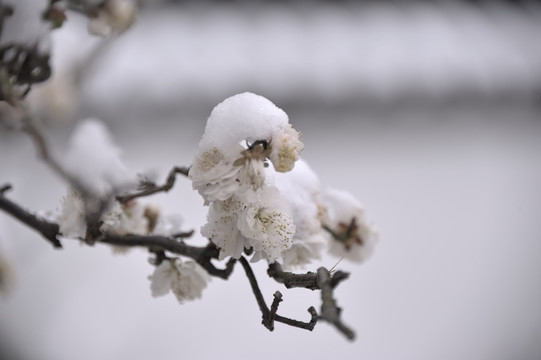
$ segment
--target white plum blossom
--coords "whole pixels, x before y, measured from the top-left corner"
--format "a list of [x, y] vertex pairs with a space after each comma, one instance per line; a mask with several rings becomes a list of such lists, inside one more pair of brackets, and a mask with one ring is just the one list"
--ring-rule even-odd
[[210, 280], [210, 276], [200, 265], [193, 261], [189, 260], [184, 262], [178, 258], [164, 260], [161, 264], [156, 267], [152, 275], [149, 276], [151, 292], [153, 297], [163, 296], [172, 291], [180, 304], [187, 300], [193, 300], [201, 298], [202, 292], [206, 287]]
[[238, 259], [246, 247], [250, 249], [251, 245], [247, 238], [242, 235], [237, 225], [240, 211], [243, 205], [240, 201], [233, 197], [223, 201], [215, 201], [210, 204], [207, 223], [201, 229], [201, 234], [210, 239], [220, 250], [220, 260], [230, 256]]
[[[222, 153], [215, 147], [199, 152], [195, 159], [193, 164], [189, 171], [189, 175], [192, 181], [193, 188], [198, 190], [205, 200], [207, 206], [209, 201], [225, 200], [238, 190], [240, 186], [239, 175], [241, 167], [233, 165], [233, 161], [227, 161]], [[237, 144], [239, 154], [244, 148]]]
[[93, 9], [95, 9], [96, 13], [88, 22], [88, 32], [94, 35], [105, 36], [111, 35], [114, 31], [120, 33], [128, 29], [134, 23], [137, 13], [137, 7], [134, 1], [130, 0], [106, 0]]
[[359, 201], [346, 191], [331, 189], [324, 193], [325, 201], [328, 207], [329, 220], [324, 224], [330, 234], [328, 236], [330, 244], [329, 251], [333, 255], [357, 262], [363, 262], [371, 256], [378, 241], [378, 236], [377, 232], [366, 220], [364, 210]]
[[247, 238], [255, 251], [260, 253], [271, 263], [276, 261], [282, 262], [284, 252], [292, 246], [295, 228], [288, 204], [282, 198], [277, 188], [273, 186], [266, 186], [259, 194], [260, 197], [257, 202], [245, 205], [238, 216], [237, 225], [242, 235]]
[[291, 171], [295, 165], [295, 162], [299, 159], [300, 153], [303, 149], [304, 145], [300, 140], [300, 134], [294, 129], [290, 125], [286, 130], [275, 133], [273, 136], [270, 143], [271, 147], [269, 158], [273, 165], [276, 171], [283, 173], [286, 172]]
[[118, 235], [134, 234], [135, 235], [145, 235], [149, 233], [150, 227], [150, 217], [148, 215], [147, 209], [148, 208], [136, 201], [131, 201], [126, 204], [120, 204], [119, 202], [115, 201], [110, 209], [103, 215], [103, 224], [101, 228], [102, 231]]

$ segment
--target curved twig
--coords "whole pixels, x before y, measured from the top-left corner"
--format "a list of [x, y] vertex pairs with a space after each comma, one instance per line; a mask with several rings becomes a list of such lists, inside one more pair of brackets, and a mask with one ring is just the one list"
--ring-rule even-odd
[[280, 322], [292, 326], [312, 331], [317, 323], [318, 317], [317, 313], [314, 307], [310, 307], [308, 311], [311, 315], [311, 320], [308, 322], [304, 322], [288, 318], [277, 314], [278, 306], [282, 299], [282, 295], [278, 290], [274, 294], [274, 299], [270, 311], [259, 288], [257, 281], [249, 263], [242, 255], [239, 260], [244, 269], [259, 307], [262, 314], [262, 324], [272, 332], [274, 329], [274, 322]]
[[174, 167], [169, 173], [165, 183], [163, 185], [159, 186], [151, 182], [142, 182], [141, 185], [142, 190], [132, 194], [119, 195], [116, 198], [118, 201], [124, 204], [136, 198], [141, 197], [148, 196], [156, 193], [163, 192], [167, 192], [174, 186], [177, 174], [181, 174], [188, 177], [189, 167]]

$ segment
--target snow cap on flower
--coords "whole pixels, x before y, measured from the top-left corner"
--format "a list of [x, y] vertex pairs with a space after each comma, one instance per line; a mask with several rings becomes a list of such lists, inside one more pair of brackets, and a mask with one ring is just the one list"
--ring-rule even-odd
[[339, 257], [343, 257], [352, 261], [363, 262], [371, 256], [378, 241], [378, 235], [376, 231], [366, 220], [364, 210], [359, 202], [349, 193], [345, 191], [332, 189], [325, 192], [324, 196], [328, 209], [329, 220], [324, 225], [329, 233], [328, 237], [330, 242], [330, 253]]
[[[193, 187], [199, 191], [207, 204], [212, 201], [223, 201], [235, 194], [241, 198], [241, 193], [250, 196], [265, 184], [264, 166], [266, 160], [269, 156], [271, 160], [280, 171], [287, 171], [293, 167], [293, 163], [298, 159], [298, 152], [304, 147], [298, 138], [298, 133], [290, 126], [287, 114], [264, 97], [250, 93], [243, 93], [228, 98], [214, 108], [207, 122], [205, 132], [199, 144], [199, 148], [189, 174]], [[273, 141], [276, 146], [272, 148]], [[240, 144], [246, 144], [246, 148]]]
[[171, 290], [180, 304], [187, 300], [193, 300], [201, 298], [202, 292], [211, 278], [204, 269], [198, 264], [190, 260], [184, 262], [178, 258], [164, 260], [160, 265], [156, 267], [152, 275], [149, 276], [151, 292], [153, 297], [165, 296]]
[[289, 128], [289, 120], [286, 113], [264, 97], [253, 93], [245, 92], [228, 98], [214, 108], [207, 122], [205, 132], [199, 144], [200, 150], [207, 150], [215, 147], [223, 151], [227, 160], [236, 160], [238, 156], [236, 145], [246, 140], [252, 142], [258, 140], [265, 140], [270, 141], [274, 134]]

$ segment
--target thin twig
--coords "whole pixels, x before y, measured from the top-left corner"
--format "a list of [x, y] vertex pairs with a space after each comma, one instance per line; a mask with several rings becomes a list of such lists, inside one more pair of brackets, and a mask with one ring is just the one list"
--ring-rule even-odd
[[174, 186], [177, 174], [181, 174], [185, 176], [188, 176], [189, 167], [174, 167], [169, 173], [165, 183], [160, 186], [158, 186], [152, 183], [143, 183], [144, 189], [136, 193], [117, 196], [117, 200], [122, 203], [126, 203], [136, 198], [141, 197], [148, 196], [160, 192], [167, 192]]
[[[273, 312], [271, 317], [271, 311], [268, 307], [259, 288], [257, 281], [249, 263], [242, 255], [239, 260], [241, 263], [249, 280], [251, 287], [259, 307], [262, 314], [262, 324], [271, 331], [273, 331], [274, 327], [273, 321], [284, 323], [288, 325], [312, 331], [317, 321], [317, 313], [312, 306], [308, 310], [312, 316], [310, 322], [304, 322], [284, 317], [276, 313], [280, 301], [281, 303], [281, 293], [276, 292], [274, 295], [273, 307], [277, 308]], [[280, 295], [277, 298], [277, 293]]]
[[275, 321], [283, 323], [288, 325], [305, 329], [311, 331], [313, 330], [318, 320], [318, 314], [316, 310], [312, 305], [308, 310], [311, 316], [311, 319], [308, 323], [284, 317], [277, 314], [275, 316]]
[[268, 317], [269, 322], [269, 326], [273, 329], [274, 329], [274, 321], [278, 308], [279, 304], [283, 301], [282, 296], [282, 294], [278, 291], [277, 290], [274, 294], [274, 298], [272, 303]]
[[267, 323], [266, 325], [269, 314], [269, 309], [266, 304], [262, 294], [259, 288], [256, 278], [250, 265], [246, 259], [242, 255], [239, 260], [247, 276], [252, 289], [252, 291], [255, 297], [259, 308], [262, 314], [263, 319], [262, 322], [264, 326], [268, 328]]

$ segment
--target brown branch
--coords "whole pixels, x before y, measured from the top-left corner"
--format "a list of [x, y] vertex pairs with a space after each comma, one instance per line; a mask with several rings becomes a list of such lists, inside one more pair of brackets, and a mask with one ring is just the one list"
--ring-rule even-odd
[[181, 174], [185, 176], [188, 176], [189, 167], [174, 167], [169, 173], [165, 183], [160, 186], [150, 182], [144, 182], [141, 184], [142, 190], [136, 193], [117, 196], [117, 200], [123, 204], [129, 202], [129, 201], [139, 197], [149, 196], [150, 195], [161, 192], [167, 192], [174, 186], [177, 174]]
[[268, 324], [269, 310], [266, 304], [262, 294], [259, 288], [257, 281], [249, 263], [242, 255], [239, 260], [247, 276], [252, 289], [252, 291], [255, 297], [259, 308], [262, 314], [263, 319], [262, 321], [263, 325], [271, 331], [273, 330], [273, 326], [271, 329]]
[[320, 267], [317, 271], [317, 283], [321, 291], [321, 297], [322, 301], [320, 318], [332, 324], [349, 339], [353, 340], [355, 336], [354, 332], [341, 321], [340, 316], [341, 309], [337, 307], [335, 299], [333, 297], [333, 288], [330, 273], [326, 268]]
[[273, 301], [270, 311], [259, 288], [257, 281], [249, 263], [242, 255], [239, 260], [244, 269], [249, 281], [260, 310], [262, 314], [262, 324], [272, 332], [274, 329], [274, 321], [283, 323], [292, 326], [312, 331], [316, 324], [318, 317], [315, 308], [311, 307], [308, 310], [312, 317], [310, 322], [304, 322], [281, 316], [276, 313], [279, 304], [282, 300], [282, 296], [279, 291], [275, 292]]
[[210, 242], [203, 250], [199, 257], [195, 259], [210, 275], [222, 278], [223, 279], [228, 279], [232, 272], [234, 268], [236, 261], [234, 258], [229, 259], [224, 269], [219, 269], [214, 266], [210, 260], [219, 258], [219, 250], [214, 243]]
[[26, 225], [38, 232], [56, 248], [61, 248], [62, 246], [58, 238], [59, 234], [59, 227], [57, 224], [49, 222], [28, 212], [18, 205], [8, 199], [4, 196], [5, 192], [11, 189], [11, 185], [4, 185], [0, 190], [0, 208]]
[[[147, 247], [151, 252], [166, 251], [192, 258], [205, 268], [210, 275], [224, 279], [228, 278], [233, 270], [235, 262], [234, 259], [229, 261], [224, 269], [218, 269], [211, 263], [211, 259], [217, 259], [219, 251], [213, 243], [209, 243], [206, 247], [197, 247], [188, 245], [181, 241], [171, 237], [160, 236], [156, 235], [135, 235], [131, 234], [123, 235], [117, 235], [109, 233], [101, 233], [101, 230], [94, 238], [95, 242], [103, 243], [113, 245], [135, 247]], [[59, 229], [59, 225], [53, 222], [47, 221], [27, 211], [4, 196], [4, 193], [11, 189], [11, 185], [5, 185], [0, 188], [0, 209], [19, 220], [26, 225], [38, 232], [56, 247], [62, 247], [58, 238], [62, 236]]]
[[[247, 259], [241, 256], [239, 260], [245, 271], [262, 315], [262, 324], [272, 332], [276, 321], [292, 326], [312, 331], [318, 320], [322, 319], [332, 324], [349, 339], [354, 339], [354, 332], [340, 320], [340, 311], [333, 297], [333, 290], [340, 282], [348, 277], [347, 273], [339, 271], [332, 277], [329, 271], [321, 266], [316, 273], [296, 274], [283, 271], [279, 264], [271, 264], [268, 271], [270, 276], [290, 287], [304, 287], [310, 289], [321, 289], [321, 313], [320, 317], [312, 306], [308, 309], [312, 319], [308, 322], [304, 322], [277, 315], [279, 304], [282, 300], [282, 294], [278, 291], [274, 293], [274, 298], [270, 310], [264, 299], [252, 269]], [[236, 260], [231, 258], [224, 269], [217, 269], [210, 260], [219, 258], [219, 249], [211, 242], [205, 247], [199, 247], [188, 245], [182, 241], [175, 238], [155, 235], [118, 235], [107, 233], [102, 233], [95, 239], [96, 242], [119, 246], [144, 247], [157, 254], [157, 262], [161, 258], [165, 258], [165, 251], [192, 258], [205, 268], [210, 275], [224, 279], [228, 279], [234, 268]], [[0, 188], [0, 209], [14, 217], [38, 232], [56, 247], [62, 247], [58, 237], [62, 236], [58, 224], [44, 220], [24, 209], [6, 198], [4, 194], [11, 189], [11, 185], [5, 185]]]
[[331, 277], [331, 282], [330, 284], [333, 289], [341, 282], [345, 280], [349, 277], [349, 273], [348, 273], [341, 271], [336, 271]]
[[289, 272], [284, 271], [279, 263], [274, 263], [269, 265], [267, 272], [268, 275], [276, 280], [277, 282], [282, 283], [288, 288], [300, 287], [305, 288], [312, 290], [316, 290], [320, 288], [317, 283], [317, 274], [312, 272], [308, 272], [304, 274], [297, 274]]

